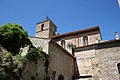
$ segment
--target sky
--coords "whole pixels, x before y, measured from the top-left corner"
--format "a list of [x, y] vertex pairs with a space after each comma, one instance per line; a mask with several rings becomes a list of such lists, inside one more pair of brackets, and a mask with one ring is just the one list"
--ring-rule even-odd
[[61, 34], [74, 31], [88, 28], [96, 26], [99, 26], [100, 28], [103, 40], [110, 40], [115, 39], [114, 33], [117, 32], [120, 34], [120, 8], [118, 5], [118, 0], [0, 0], [0, 26], [1, 26], [7, 23], [16, 23], [22, 25], [24, 29], [28, 32], [29, 36], [35, 36], [36, 27], [36, 23], [41, 22], [45, 20], [47, 16], [52, 20], [57, 27], [57, 31]]

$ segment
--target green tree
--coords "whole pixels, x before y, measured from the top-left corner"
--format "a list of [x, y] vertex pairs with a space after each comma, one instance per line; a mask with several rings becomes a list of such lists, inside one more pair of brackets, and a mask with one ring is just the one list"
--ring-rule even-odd
[[7, 24], [6, 24], [0, 27], [0, 43], [2, 47], [3, 47], [10, 52], [14, 54], [12, 55], [14, 55], [19, 52], [20, 48], [25, 46], [26, 45], [30, 45], [31, 43], [28, 37], [28, 35], [26, 31], [22, 28], [23, 27], [17, 24], [9, 23]]
[[[45, 62], [45, 66], [47, 66], [48, 62], [48, 58], [42, 50], [42, 48], [40, 47], [37, 48], [33, 46], [30, 40], [29, 40], [27, 32], [22, 28], [23, 27], [17, 24], [7, 23], [9, 24], [6, 24], [0, 27], [0, 50], [2, 50], [3, 46], [7, 51], [3, 53], [4, 54], [0, 56], [0, 80], [19, 80], [22, 75], [22, 73], [25, 67], [26, 63], [30, 61], [34, 61], [37, 65], [37, 61], [40, 57]], [[21, 46], [22, 47], [29, 45], [29, 49], [26, 55], [25, 56], [21, 56], [21, 54], [17, 54], [20, 50]]]

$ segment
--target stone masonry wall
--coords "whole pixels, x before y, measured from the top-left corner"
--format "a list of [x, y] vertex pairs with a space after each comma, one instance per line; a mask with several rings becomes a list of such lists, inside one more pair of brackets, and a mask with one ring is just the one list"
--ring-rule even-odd
[[120, 47], [118, 46], [119, 47], [114, 47], [110, 48], [100, 49], [96, 50], [96, 59], [95, 57], [96, 65], [96, 69], [94, 71], [94, 77], [93, 75], [94, 79], [95, 80], [120, 80], [120, 73], [119, 75], [117, 64], [120, 63]]
[[[50, 21], [45, 21], [44, 23], [40, 23], [36, 25], [36, 35], [34, 36], [38, 37], [47, 38], [49, 37], [49, 25]], [[43, 30], [41, 30], [41, 25], [44, 24]]]
[[[37, 62], [33, 61], [28, 62], [26, 66], [25, 65], [25, 70], [23, 71], [22, 76], [20, 80], [44, 80], [46, 77], [46, 69], [45, 71], [46, 67], [47, 66], [43, 66], [45, 65], [45, 61], [44, 61], [41, 59], [40, 58]], [[44, 52], [48, 54], [48, 49], [49, 45], [48, 47], [49, 43], [48, 45], [49, 41], [48, 39], [37, 38], [35, 37], [29, 37], [29, 38], [34, 46], [37, 47], [42, 47]], [[28, 49], [28, 47], [26, 47], [22, 50], [24, 51], [20, 54], [25, 55]]]
[[75, 47], [79, 47], [84, 46], [83, 43], [83, 36], [88, 36], [88, 45], [95, 44], [93, 43], [97, 43], [99, 42], [95, 39], [98, 38], [98, 40], [101, 40], [101, 37], [99, 31], [90, 31], [92, 32], [87, 32], [79, 34], [67, 36], [66, 37], [62, 37], [54, 39], [60, 46], [61, 44], [61, 40], [65, 40], [66, 44], [65, 45], [65, 49], [71, 53], [71, 48], [68, 47], [68, 44], [72, 43], [74, 46]]
[[[36, 26], [36, 35], [35, 36], [37, 37], [48, 38], [55, 35], [56, 29], [57, 28], [54, 23], [50, 20], [45, 20], [47, 21], [44, 21], [40, 23], [39, 22]], [[43, 28], [43, 30], [41, 30], [41, 26], [42, 27], [41, 25], [44, 25]]]
[[35, 47], [42, 47], [43, 51], [48, 54], [49, 42], [50, 40], [49, 39], [45, 39], [33, 37], [29, 37], [31, 41]]
[[119, 75], [117, 64], [120, 63], [120, 46], [116, 46], [116, 44], [118, 45], [120, 44], [118, 40], [118, 44], [117, 42], [112, 43], [108, 43], [97, 45], [98, 44], [90, 46], [81, 48], [78, 48], [78, 51], [75, 52], [75, 56], [77, 60], [77, 65], [79, 73], [79, 76], [84, 76], [84, 79], [80, 78], [76, 80], [88, 80], [87, 77], [88, 76], [89, 76], [90, 74], [91, 78], [90, 80], [120, 80], [120, 73]]
[[36, 62], [28, 62], [26, 66], [25, 65], [25, 70], [23, 71], [22, 76], [20, 79], [21, 80], [44, 80], [46, 78], [46, 74], [45, 70], [44, 61], [41, 59], [40, 59]]
[[77, 61], [77, 65], [79, 72], [80, 76], [84, 76], [89, 75], [93, 76], [93, 67], [95, 56], [95, 50], [90, 50], [86, 51], [76, 52], [75, 55]]
[[49, 49], [49, 64], [50, 62], [49, 66], [49, 70], [48, 68], [49, 72], [49, 75], [51, 79], [49, 80], [58, 80], [58, 76], [61, 75], [65, 76], [64, 77], [64, 80], [72, 80], [73, 72], [73, 60], [74, 58], [65, 50], [60, 46], [57, 44], [56, 46], [56, 43], [52, 43], [52, 41], [49, 46], [50, 46]]

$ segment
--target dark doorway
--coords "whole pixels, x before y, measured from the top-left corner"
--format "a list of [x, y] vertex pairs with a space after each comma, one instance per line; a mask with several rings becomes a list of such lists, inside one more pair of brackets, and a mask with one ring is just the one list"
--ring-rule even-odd
[[64, 80], [64, 76], [60, 74], [58, 77], [58, 80]]
[[31, 80], [35, 80], [35, 77], [33, 76], [32, 75]]

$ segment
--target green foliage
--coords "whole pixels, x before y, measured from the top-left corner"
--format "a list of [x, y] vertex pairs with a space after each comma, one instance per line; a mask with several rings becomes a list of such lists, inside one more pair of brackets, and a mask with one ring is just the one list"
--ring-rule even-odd
[[7, 68], [11, 67], [12, 63], [12, 56], [10, 52], [5, 52], [7, 53], [4, 53], [2, 57], [0, 58], [2, 58], [2, 62], [6, 68]]
[[4, 73], [4, 68], [1, 68], [0, 66], [0, 80], [3, 76], [4, 78], [5, 71]]
[[0, 51], [1, 49], [1, 44], [0, 46]]
[[26, 31], [22, 28], [23, 27], [17, 24], [7, 23], [9, 24], [6, 24], [0, 27], [0, 42], [1, 46], [5, 48], [7, 50], [12, 53], [14, 53], [15, 56], [15, 53], [18, 53], [20, 49], [20, 47], [24, 47], [26, 45], [31, 44], [30, 40], [28, 39], [28, 35]]
[[21, 56], [21, 54], [14, 55], [14, 56], [9, 52], [5, 52], [0, 58], [1, 62], [0, 69], [0, 80], [9, 80], [7, 79], [12, 80], [19, 80], [21, 76], [27, 62], [31, 61], [31, 60], [35, 62], [40, 58], [42, 58], [43, 60], [43, 57], [45, 62], [45, 59], [47, 56], [46, 57], [42, 51], [42, 48], [41, 47], [35, 48], [34, 46], [30, 46], [28, 52], [26, 56]]
[[[31, 61], [36, 61], [40, 58], [44, 59], [46, 67], [48, 64], [47, 65], [48, 61], [48, 56], [44, 54], [41, 47], [36, 48], [36, 47], [33, 46], [28, 37], [28, 35], [26, 31], [22, 28], [23, 27], [17, 24], [13, 24], [9, 23], [5, 25], [1, 27], [0, 28], [0, 49], [1, 51], [3, 47], [9, 52], [4, 52], [3, 55], [0, 56], [0, 80], [19, 80], [25, 67], [25, 65], [27, 62], [33, 60]], [[30, 45], [28, 52], [26, 55], [27, 56], [21, 56], [21, 54], [16, 54], [19, 53], [21, 47], [25, 47], [26, 45]]]
[[0, 66], [0, 80], [9, 80], [7, 79], [12, 80], [19, 80], [20, 76], [21, 78], [22, 72], [24, 69], [25, 64], [25, 60], [24, 57], [20, 56], [21, 55], [12, 56], [10, 52], [8, 52], [4, 53], [1, 57], [1, 62], [2, 62]]
[[30, 47], [26, 56], [27, 59], [30, 60], [36, 60], [42, 57], [42, 48], [40, 47], [36, 48], [34, 47], [32, 48]]
[[20, 67], [19, 68], [13, 69], [13, 76], [15, 79], [13, 80], [19, 80], [22, 75], [22, 73], [24, 69], [25, 68]]
[[23, 64], [26, 64], [28, 61], [26, 57], [27, 56], [21, 56], [19, 53], [17, 56], [16, 54], [16, 59], [14, 60], [17, 60]]

